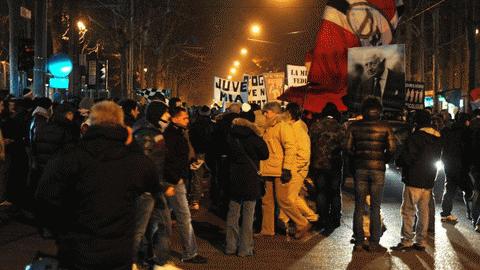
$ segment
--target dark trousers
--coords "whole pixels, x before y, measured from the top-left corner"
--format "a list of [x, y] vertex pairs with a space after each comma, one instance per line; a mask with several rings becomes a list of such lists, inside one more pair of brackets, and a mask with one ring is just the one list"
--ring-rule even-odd
[[370, 205], [370, 243], [377, 244], [379, 243], [382, 231], [380, 212], [380, 208], [383, 196], [385, 174], [383, 171], [367, 170], [357, 170], [355, 174], [355, 205], [353, 225], [356, 242], [356, 244], [362, 244], [365, 238], [363, 228], [363, 215], [366, 204], [366, 199], [367, 195], [370, 195], [371, 204]]
[[470, 176], [474, 184], [472, 200], [472, 221], [474, 226], [479, 225], [480, 225], [480, 168], [475, 168], [470, 172]]
[[323, 226], [331, 226], [340, 222], [342, 205], [341, 190], [341, 174], [340, 167], [328, 170], [314, 169], [312, 173], [313, 179], [315, 183], [317, 191], [317, 212], [319, 215], [319, 220]]
[[463, 199], [465, 204], [467, 208], [467, 213], [470, 213], [470, 202], [472, 194], [472, 186], [471, 182], [466, 173], [459, 173], [451, 174], [446, 171], [446, 179], [444, 193], [442, 199], [442, 209], [441, 216], [446, 217], [450, 215], [453, 208], [453, 200], [457, 194], [457, 190], [460, 189], [463, 193]]

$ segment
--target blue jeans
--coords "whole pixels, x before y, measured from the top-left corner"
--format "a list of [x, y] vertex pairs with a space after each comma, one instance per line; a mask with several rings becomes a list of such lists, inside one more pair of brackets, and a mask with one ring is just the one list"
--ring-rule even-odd
[[185, 185], [182, 179], [175, 187], [176, 195], [168, 198], [168, 202], [174, 213], [177, 221], [177, 226], [179, 231], [183, 249], [182, 260], [187, 260], [197, 256], [198, 248], [195, 235], [191, 221], [191, 215], [187, 199], [187, 194]]
[[172, 234], [171, 215], [170, 210], [168, 207], [165, 196], [162, 194], [156, 194], [156, 203], [151, 216], [145, 236], [147, 247], [147, 253], [149, 257], [153, 255], [153, 259], [156, 264], [161, 265], [165, 264], [170, 258], [170, 238]]
[[133, 257], [133, 261], [137, 263], [141, 263], [144, 258], [141, 258], [140, 254], [142, 247], [142, 241], [144, 237], [151, 214], [154, 207], [154, 201], [152, 197], [149, 193], [143, 193], [137, 198], [136, 202], [135, 223], [134, 240]]
[[[226, 248], [225, 253], [230, 254], [236, 254], [238, 251], [238, 256], [244, 257], [253, 255], [254, 246], [253, 235], [253, 225], [256, 201], [243, 201], [239, 202], [231, 200], [229, 204], [229, 209], [226, 223]], [[239, 221], [241, 213], [242, 209], [242, 225], [240, 229], [239, 225]]]
[[353, 225], [356, 242], [356, 244], [362, 244], [365, 238], [363, 228], [363, 213], [366, 206], [366, 198], [369, 194], [371, 201], [370, 206], [370, 238], [369, 242], [373, 244], [378, 244], [380, 240], [382, 229], [380, 213], [380, 208], [383, 197], [385, 174], [383, 171], [367, 170], [357, 170], [355, 174], [355, 205]]

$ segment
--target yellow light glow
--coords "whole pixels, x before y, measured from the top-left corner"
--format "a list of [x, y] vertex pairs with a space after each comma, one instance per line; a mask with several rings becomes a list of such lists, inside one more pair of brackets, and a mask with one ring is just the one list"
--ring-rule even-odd
[[77, 22], [77, 26], [79, 30], [80, 31], [86, 31], [86, 26], [83, 21], [79, 21]]
[[248, 54], [248, 50], [246, 48], [242, 48], [240, 51], [241, 55], [246, 56]]
[[230, 71], [231, 74], [235, 74], [237, 71], [237, 69], [235, 68], [231, 68]]
[[230, 75], [228, 75], [227, 79], [230, 80], [232, 79], [232, 76]]
[[240, 65], [240, 61], [236, 60], [237, 61], [233, 61], [235, 62], [233, 63], [235, 67], [239, 67]]
[[252, 25], [250, 30], [252, 34], [256, 35], [260, 34], [261, 30], [261, 26], [257, 24], [254, 24]]

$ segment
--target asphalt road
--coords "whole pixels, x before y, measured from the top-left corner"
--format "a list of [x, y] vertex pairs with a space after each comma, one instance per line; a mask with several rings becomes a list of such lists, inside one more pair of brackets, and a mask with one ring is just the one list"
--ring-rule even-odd
[[[175, 235], [172, 246], [175, 263], [182, 269], [323, 269], [480, 269], [480, 234], [475, 232], [469, 222], [465, 217], [465, 207], [458, 201], [454, 207], [454, 212], [459, 218], [459, 223], [455, 225], [441, 223], [439, 217], [439, 210], [437, 204], [436, 234], [428, 240], [429, 246], [424, 253], [412, 251], [404, 253], [398, 252], [391, 252], [381, 255], [364, 252], [352, 254], [352, 246], [349, 241], [352, 234], [353, 197], [350, 193], [344, 192], [343, 198], [344, 208], [344, 213], [341, 227], [328, 237], [315, 234], [304, 240], [300, 241], [293, 240], [289, 241], [283, 236], [256, 239], [255, 248], [255, 256], [247, 258], [241, 258], [234, 256], [224, 256], [222, 246], [224, 237], [223, 230], [224, 225], [223, 221], [205, 210], [199, 212], [194, 215], [194, 226], [198, 239], [200, 254], [209, 258], [209, 263], [205, 265], [184, 265], [178, 259], [181, 248], [177, 235]], [[23, 268], [38, 250], [48, 253], [55, 253], [54, 242], [41, 239], [33, 227], [14, 221], [7, 224], [0, 227], [0, 269], [10, 270]], [[396, 173], [390, 171], [388, 175], [384, 203], [382, 207], [385, 222], [388, 228], [380, 243], [388, 247], [396, 245], [400, 239], [401, 218], [400, 214], [401, 192], [402, 186]], [[437, 194], [441, 194], [441, 181], [436, 189]]]

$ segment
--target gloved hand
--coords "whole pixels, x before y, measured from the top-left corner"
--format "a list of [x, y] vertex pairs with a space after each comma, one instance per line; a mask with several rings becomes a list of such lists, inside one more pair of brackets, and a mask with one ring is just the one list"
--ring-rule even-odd
[[292, 178], [291, 171], [287, 169], [282, 169], [282, 173], [280, 178], [282, 183], [282, 184], [286, 184], [289, 183]]

